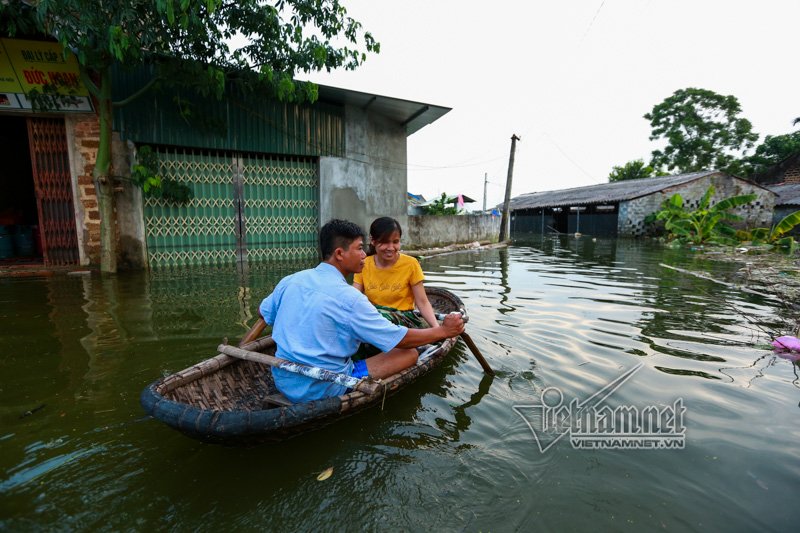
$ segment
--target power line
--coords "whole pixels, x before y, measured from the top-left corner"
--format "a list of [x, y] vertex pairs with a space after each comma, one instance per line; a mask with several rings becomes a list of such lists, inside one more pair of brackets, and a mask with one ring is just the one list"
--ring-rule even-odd
[[592, 19], [586, 29], [579, 43], [579, 45], [583, 43], [588, 34], [597, 18], [605, 3], [605, 0], [602, 0]]
[[558, 149], [565, 158], [569, 161], [586, 176], [593, 181], [599, 183], [603, 183], [602, 181], [598, 180], [591, 175], [586, 171], [563, 150], [560, 146], [547, 132], [543, 132], [543, 135], [547, 137], [550, 142]]
[[[411, 170], [417, 172], [464, 168], [472, 167], [503, 159], [506, 155], [499, 155], [490, 159], [468, 163], [464, 161], [447, 165], [435, 166], [416, 164], [393, 160], [374, 155], [361, 152], [351, 151], [351, 155], [336, 156], [347, 160], [391, 170]], [[327, 150], [320, 142], [313, 142], [296, 132], [290, 130], [283, 124], [278, 122], [251, 108], [244, 102], [231, 98], [233, 103], [274, 128], [286, 136], [292, 138], [305, 145], [322, 153]], [[370, 160], [360, 159], [354, 156], [362, 156]]]

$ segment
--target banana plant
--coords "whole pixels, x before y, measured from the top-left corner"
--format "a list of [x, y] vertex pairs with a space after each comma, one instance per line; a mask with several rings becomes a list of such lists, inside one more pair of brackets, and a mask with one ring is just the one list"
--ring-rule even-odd
[[785, 249], [792, 255], [797, 245], [795, 239], [791, 236], [785, 235], [800, 223], [800, 209], [788, 215], [776, 224], [769, 228], [755, 228], [749, 231], [749, 237], [753, 244], [770, 244], [776, 247]]
[[739, 195], [724, 199], [711, 206], [711, 199], [715, 192], [715, 188], [711, 185], [703, 196], [696, 209], [689, 211], [684, 205], [683, 198], [677, 193], [668, 198], [662, 205], [662, 209], [655, 214], [655, 220], [664, 220], [664, 228], [672, 237], [684, 242], [695, 244], [701, 244], [708, 242], [731, 243], [736, 232], [727, 222], [740, 221], [741, 217], [730, 212], [730, 210], [749, 203], [756, 199], [756, 194]]

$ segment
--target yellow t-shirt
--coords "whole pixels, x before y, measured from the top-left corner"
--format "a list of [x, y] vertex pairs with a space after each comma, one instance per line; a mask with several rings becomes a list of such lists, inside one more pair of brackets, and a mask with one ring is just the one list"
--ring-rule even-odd
[[425, 279], [418, 261], [414, 258], [401, 253], [395, 265], [387, 269], [379, 269], [375, 263], [375, 256], [366, 257], [363, 271], [354, 275], [353, 283], [360, 283], [364, 288], [364, 293], [373, 304], [389, 307], [405, 311], [414, 309], [415, 302], [411, 287]]

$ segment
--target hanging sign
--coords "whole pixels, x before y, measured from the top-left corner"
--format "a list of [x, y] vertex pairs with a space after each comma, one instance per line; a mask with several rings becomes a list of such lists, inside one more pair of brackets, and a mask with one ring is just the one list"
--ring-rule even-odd
[[10, 39], [0, 39], [0, 110], [5, 109], [32, 110], [31, 92], [54, 93], [69, 98], [56, 98], [57, 111], [76, 112], [92, 112], [93, 108], [88, 89], [81, 83], [78, 63], [74, 56], [70, 55], [65, 58], [59, 43]]

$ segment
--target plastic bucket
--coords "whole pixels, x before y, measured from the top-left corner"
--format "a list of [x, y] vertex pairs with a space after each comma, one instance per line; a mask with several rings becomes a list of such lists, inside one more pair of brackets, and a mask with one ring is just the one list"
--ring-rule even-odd
[[10, 258], [14, 256], [14, 250], [12, 236], [10, 233], [10, 229], [8, 226], [0, 225], [0, 259], [5, 259]]
[[22, 257], [32, 257], [34, 254], [34, 249], [33, 230], [31, 226], [18, 226], [15, 234], [13, 237], [14, 248], [16, 249], [16, 255]]

